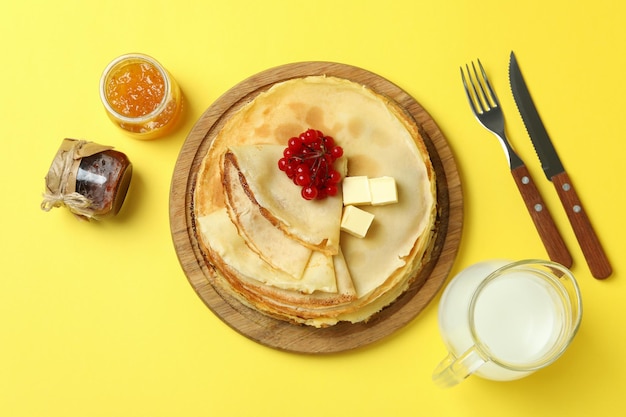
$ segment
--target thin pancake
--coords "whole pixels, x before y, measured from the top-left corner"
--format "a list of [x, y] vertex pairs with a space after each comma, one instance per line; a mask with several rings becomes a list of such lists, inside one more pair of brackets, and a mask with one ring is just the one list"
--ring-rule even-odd
[[[292, 180], [277, 168], [277, 162], [283, 155], [284, 145], [273, 145], [256, 145], [230, 146], [229, 151], [233, 156], [241, 173], [247, 180], [248, 191], [254, 198], [259, 206], [263, 208], [264, 215], [291, 238], [312, 249], [319, 250], [332, 255], [338, 253], [340, 230], [340, 219], [342, 208], [342, 201], [339, 196], [331, 197], [321, 200], [308, 201], [302, 198], [300, 192], [301, 188], [293, 184]], [[334, 164], [338, 166], [342, 163], [338, 161]]]
[[[328, 270], [335, 267], [335, 263], [331, 266], [324, 262], [317, 264], [311, 264], [300, 280], [294, 279], [290, 276], [274, 269], [261, 259], [247, 246], [229, 217], [225, 209], [221, 209], [206, 216], [199, 217], [197, 222], [200, 232], [206, 239], [206, 249], [223, 276], [233, 278], [247, 284], [250, 288], [255, 288], [257, 292], [275, 300], [281, 300], [292, 305], [335, 305], [355, 299], [355, 292], [348, 271], [340, 266], [336, 268], [337, 273]], [[341, 257], [340, 253], [335, 257]]]
[[[313, 251], [288, 236], [269, 219], [269, 215], [265, 213], [265, 208], [259, 205], [254, 195], [250, 190], [248, 181], [240, 169], [237, 156], [230, 151], [224, 156], [223, 169], [223, 181], [226, 198], [226, 204], [229, 216], [247, 245], [265, 261], [275, 268], [285, 272], [296, 279], [300, 279], [311, 257]], [[288, 185], [293, 186], [292, 182]]]
[[[273, 144], [285, 146], [288, 139], [309, 128], [320, 130], [333, 137], [343, 149], [348, 161], [348, 175], [365, 175], [369, 177], [391, 176], [396, 180], [399, 203], [386, 206], [366, 207], [376, 217], [366, 237], [360, 239], [344, 233], [340, 234], [340, 248], [346, 261], [358, 298], [350, 303], [316, 310], [306, 307], [309, 303], [301, 300], [289, 305], [270, 297], [261, 297], [241, 283], [247, 282], [243, 274], [231, 268], [219, 267], [217, 273], [227, 291], [235, 291], [244, 303], [255, 299], [254, 307], [260, 311], [289, 320], [320, 326], [339, 320], [363, 321], [397, 298], [408, 286], [419, 270], [432, 240], [436, 215], [435, 177], [426, 147], [415, 122], [396, 103], [356, 83], [332, 77], [315, 76], [290, 80], [275, 85], [233, 114], [215, 138], [199, 170], [194, 202], [197, 218], [224, 208], [222, 185], [219, 180], [219, 161], [229, 148], [245, 144]], [[211, 249], [212, 240], [220, 237], [200, 235], [217, 266], [227, 264]]]

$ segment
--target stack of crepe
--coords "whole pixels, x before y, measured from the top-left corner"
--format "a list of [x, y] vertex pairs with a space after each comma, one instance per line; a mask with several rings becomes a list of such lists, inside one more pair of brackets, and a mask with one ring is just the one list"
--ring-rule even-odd
[[[278, 319], [320, 327], [333, 325], [341, 321], [356, 322], [365, 321], [398, 298], [407, 288], [427, 260], [435, 229], [436, 203], [434, 171], [421, 135], [414, 121], [392, 101], [354, 82], [333, 77], [314, 76], [282, 82], [262, 93], [230, 117], [213, 141], [199, 168], [194, 194], [194, 212], [198, 239], [214, 270], [213, 283], [247, 306]], [[394, 177], [398, 191], [398, 204], [366, 207], [375, 217], [366, 237], [360, 238], [341, 231], [340, 225], [343, 208], [341, 189], [338, 196], [310, 201], [302, 199], [299, 188], [276, 166], [289, 138], [296, 135], [311, 127], [333, 137], [344, 150], [344, 156], [334, 163], [343, 176]]]

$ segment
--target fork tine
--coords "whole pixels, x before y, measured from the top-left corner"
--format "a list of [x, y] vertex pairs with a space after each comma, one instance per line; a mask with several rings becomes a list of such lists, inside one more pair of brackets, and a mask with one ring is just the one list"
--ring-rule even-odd
[[[494, 106], [500, 106], [500, 104], [496, 94], [491, 85], [488, 78], [486, 73], [479, 59], [477, 59], [478, 64], [484, 83], [489, 93], [488, 95], [483, 88], [482, 82], [481, 84], [481, 88], [485, 94], [486, 99], [487, 103], [492, 102]], [[478, 78], [478, 75], [473, 63], [472, 64], [476, 75]]]
[[480, 94], [476, 87], [475, 77], [473, 77], [468, 65], [466, 63], [466, 68], [467, 78], [466, 78], [462, 68], [461, 69], [462, 78], [468, 100], [473, 110], [476, 115], [484, 113], [486, 109], [484, 105], [484, 94]]
[[[477, 70], [474, 62], [472, 62], [472, 68], [475, 82], [474, 84], [474, 88], [476, 91], [476, 93], [484, 104], [487, 111], [492, 108], [492, 102], [491, 102], [487, 92], [484, 87], [484, 77], [479, 76], [479, 74]], [[478, 94], [478, 90], [480, 90], [480, 94]], [[484, 71], [482, 74], [484, 75]], [[475, 86], [478, 85], [478, 87]], [[480, 61], [479, 64], [480, 66]], [[468, 70], [469, 72], [469, 67]]]
[[[472, 74], [468, 65], [466, 64], [467, 73], [474, 92], [475, 98], [479, 105], [481, 109], [481, 113], [489, 110], [491, 106], [489, 100], [486, 98], [485, 91], [479, 78], [473, 61], [472, 66], [474, 72], [474, 76], [472, 79]], [[476, 86], [478, 83], [478, 89]]]
[[[471, 94], [465, 74], [465, 73], [462, 67], [460, 67], [460, 70], [465, 92], [469, 103], [474, 113], [476, 114], [480, 113], [476, 107], [475, 101]], [[470, 77], [470, 73], [468, 71], [468, 77]]]

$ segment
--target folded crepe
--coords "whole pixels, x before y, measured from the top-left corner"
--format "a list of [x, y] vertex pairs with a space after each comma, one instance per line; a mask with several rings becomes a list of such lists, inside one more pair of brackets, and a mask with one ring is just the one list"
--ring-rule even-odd
[[[259, 192], [254, 193], [250, 188], [249, 182], [241, 171], [237, 157], [230, 151], [225, 154], [223, 165], [223, 181], [226, 198], [226, 204], [229, 216], [247, 245], [265, 261], [275, 268], [285, 272], [296, 279], [300, 279], [312, 255], [313, 250], [293, 239], [277, 226], [277, 222], [267, 209], [259, 204], [254, 194], [263, 194]], [[286, 184], [291, 188], [295, 187], [293, 183]], [[252, 183], [255, 178], [251, 178]]]
[[[283, 155], [284, 145], [264, 144], [257, 145], [231, 146], [225, 156], [226, 162], [235, 165], [240, 174], [240, 178], [245, 179], [245, 191], [260, 208], [263, 215], [292, 239], [313, 250], [318, 250], [331, 255], [337, 254], [339, 249], [340, 219], [343, 205], [340, 197], [309, 201], [302, 198], [300, 192], [301, 188], [297, 186], [283, 173], [277, 169], [277, 162]], [[335, 165], [342, 175], [345, 175], [345, 158], [341, 158]]]
[[265, 295], [273, 300], [301, 306], [333, 305], [353, 300], [355, 296], [355, 290], [341, 253], [331, 258], [332, 262], [328, 264], [324, 255], [320, 259], [312, 255], [312, 261], [301, 278], [297, 279], [279, 270], [274, 269], [249, 248], [230, 219], [224, 208], [198, 219], [198, 228], [205, 240], [207, 249], [216, 266], [224, 276], [236, 286], [245, 286], [258, 295]]

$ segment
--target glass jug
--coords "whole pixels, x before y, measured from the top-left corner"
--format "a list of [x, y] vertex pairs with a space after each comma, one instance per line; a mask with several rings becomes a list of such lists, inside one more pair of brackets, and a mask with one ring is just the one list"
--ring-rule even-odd
[[550, 261], [526, 260], [515, 262], [500, 260], [492, 260], [473, 265], [460, 272], [445, 289], [439, 304], [439, 325], [442, 336], [449, 353], [433, 372], [433, 380], [442, 387], [454, 386], [472, 374], [488, 379], [504, 381], [521, 378], [554, 362], [567, 349], [578, 330], [582, 315], [582, 305], [579, 288], [573, 274], [562, 265]]

